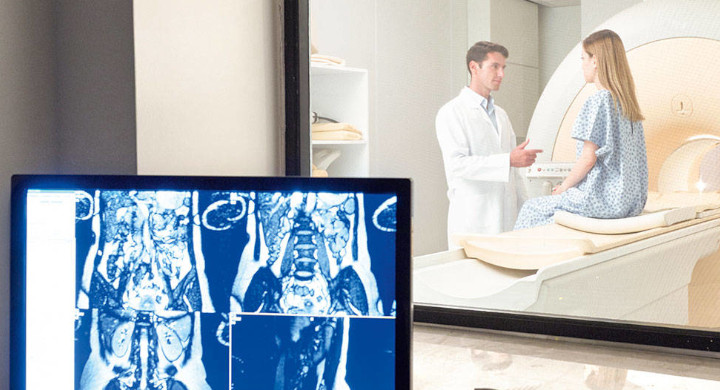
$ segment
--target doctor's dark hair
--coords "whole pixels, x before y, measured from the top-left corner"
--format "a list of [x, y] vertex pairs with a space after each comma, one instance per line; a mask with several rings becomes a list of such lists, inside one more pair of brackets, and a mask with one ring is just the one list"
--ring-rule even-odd
[[498, 52], [506, 58], [508, 58], [509, 54], [507, 49], [503, 46], [498, 44], [486, 41], [479, 41], [472, 46], [467, 52], [466, 57], [466, 63], [468, 71], [470, 72], [470, 62], [474, 61], [480, 64], [487, 58], [488, 53], [494, 52]]
[[603, 86], [609, 89], [616, 105], [620, 106], [622, 114], [633, 122], [644, 120], [636, 97], [634, 80], [631, 73], [623, 43], [618, 34], [610, 30], [601, 30], [591, 34], [583, 40], [582, 45], [585, 52], [596, 59], [598, 79]]

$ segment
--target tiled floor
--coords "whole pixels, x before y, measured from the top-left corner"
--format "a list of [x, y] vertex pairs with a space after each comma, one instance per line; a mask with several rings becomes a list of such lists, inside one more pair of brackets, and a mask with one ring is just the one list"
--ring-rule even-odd
[[470, 329], [431, 326], [423, 324], [415, 324], [413, 338], [413, 390], [473, 389], [522, 390], [548, 389], [637, 390], [643, 389], [664, 390], [705, 390], [720, 389], [720, 355], [713, 357], [691, 356], [656, 350], [648, 350], [628, 345], [615, 345], [532, 337]]

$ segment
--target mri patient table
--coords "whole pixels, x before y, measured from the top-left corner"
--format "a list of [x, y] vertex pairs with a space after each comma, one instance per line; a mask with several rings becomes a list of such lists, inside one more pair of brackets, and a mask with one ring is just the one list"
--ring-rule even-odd
[[[720, 263], [720, 204], [711, 207], [686, 207], [648, 213], [665, 214], [665, 224], [633, 233], [613, 234], [591, 233], [564, 226], [559, 223], [492, 236], [471, 236], [457, 237], [464, 248], [414, 258], [414, 300], [417, 304], [534, 312], [551, 314], [685, 325], [689, 323], [689, 288], [695, 268], [700, 261]], [[582, 220], [568, 223], [582, 225]]]

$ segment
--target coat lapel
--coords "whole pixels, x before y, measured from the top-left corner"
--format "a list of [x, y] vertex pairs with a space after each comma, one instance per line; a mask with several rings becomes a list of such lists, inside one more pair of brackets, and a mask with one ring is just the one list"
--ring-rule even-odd
[[496, 142], [496, 147], [500, 148], [502, 140], [502, 133], [503, 127], [499, 118], [497, 114], [497, 107], [495, 110], [496, 120], [498, 127], [496, 130], [494, 126], [490, 117], [486, 110], [482, 106], [478, 98], [473, 96], [474, 92], [468, 89], [463, 91], [465, 100], [467, 105], [473, 110], [478, 112], [478, 114], [486, 123], [487, 130], [492, 133], [495, 138]]
[[487, 124], [488, 131], [492, 133], [495, 138], [497, 148], [501, 147], [502, 133], [503, 127], [502, 122], [497, 114], [497, 109], [495, 110], [496, 120], [498, 128], [495, 128], [489, 115], [485, 109], [481, 105], [477, 105], [477, 109], [480, 113], [480, 115]]

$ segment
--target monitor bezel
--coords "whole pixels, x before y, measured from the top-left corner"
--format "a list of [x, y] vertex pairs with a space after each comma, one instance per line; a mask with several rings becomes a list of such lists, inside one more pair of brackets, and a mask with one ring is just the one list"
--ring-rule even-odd
[[70, 190], [82, 188], [96, 188], [112, 190], [132, 189], [137, 190], [221, 190], [236, 189], [258, 191], [346, 192], [376, 193], [397, 193], [397, 208], [395, 290], [396, 302], [395, 336], [395, 388], [405, 390], [411, 389], [411, 336], [412, 332], [411, 253], [411, 183], [410, 179], [378, 178], [367, 179], [353, 178], [262, 177], [163, 176], [83, 175], [13, 175], [11, 189], [11, 253], [10, 278], [10, 388], [17, 389], [26, 389], [26, 262], [26, 203], [28, 190]]

